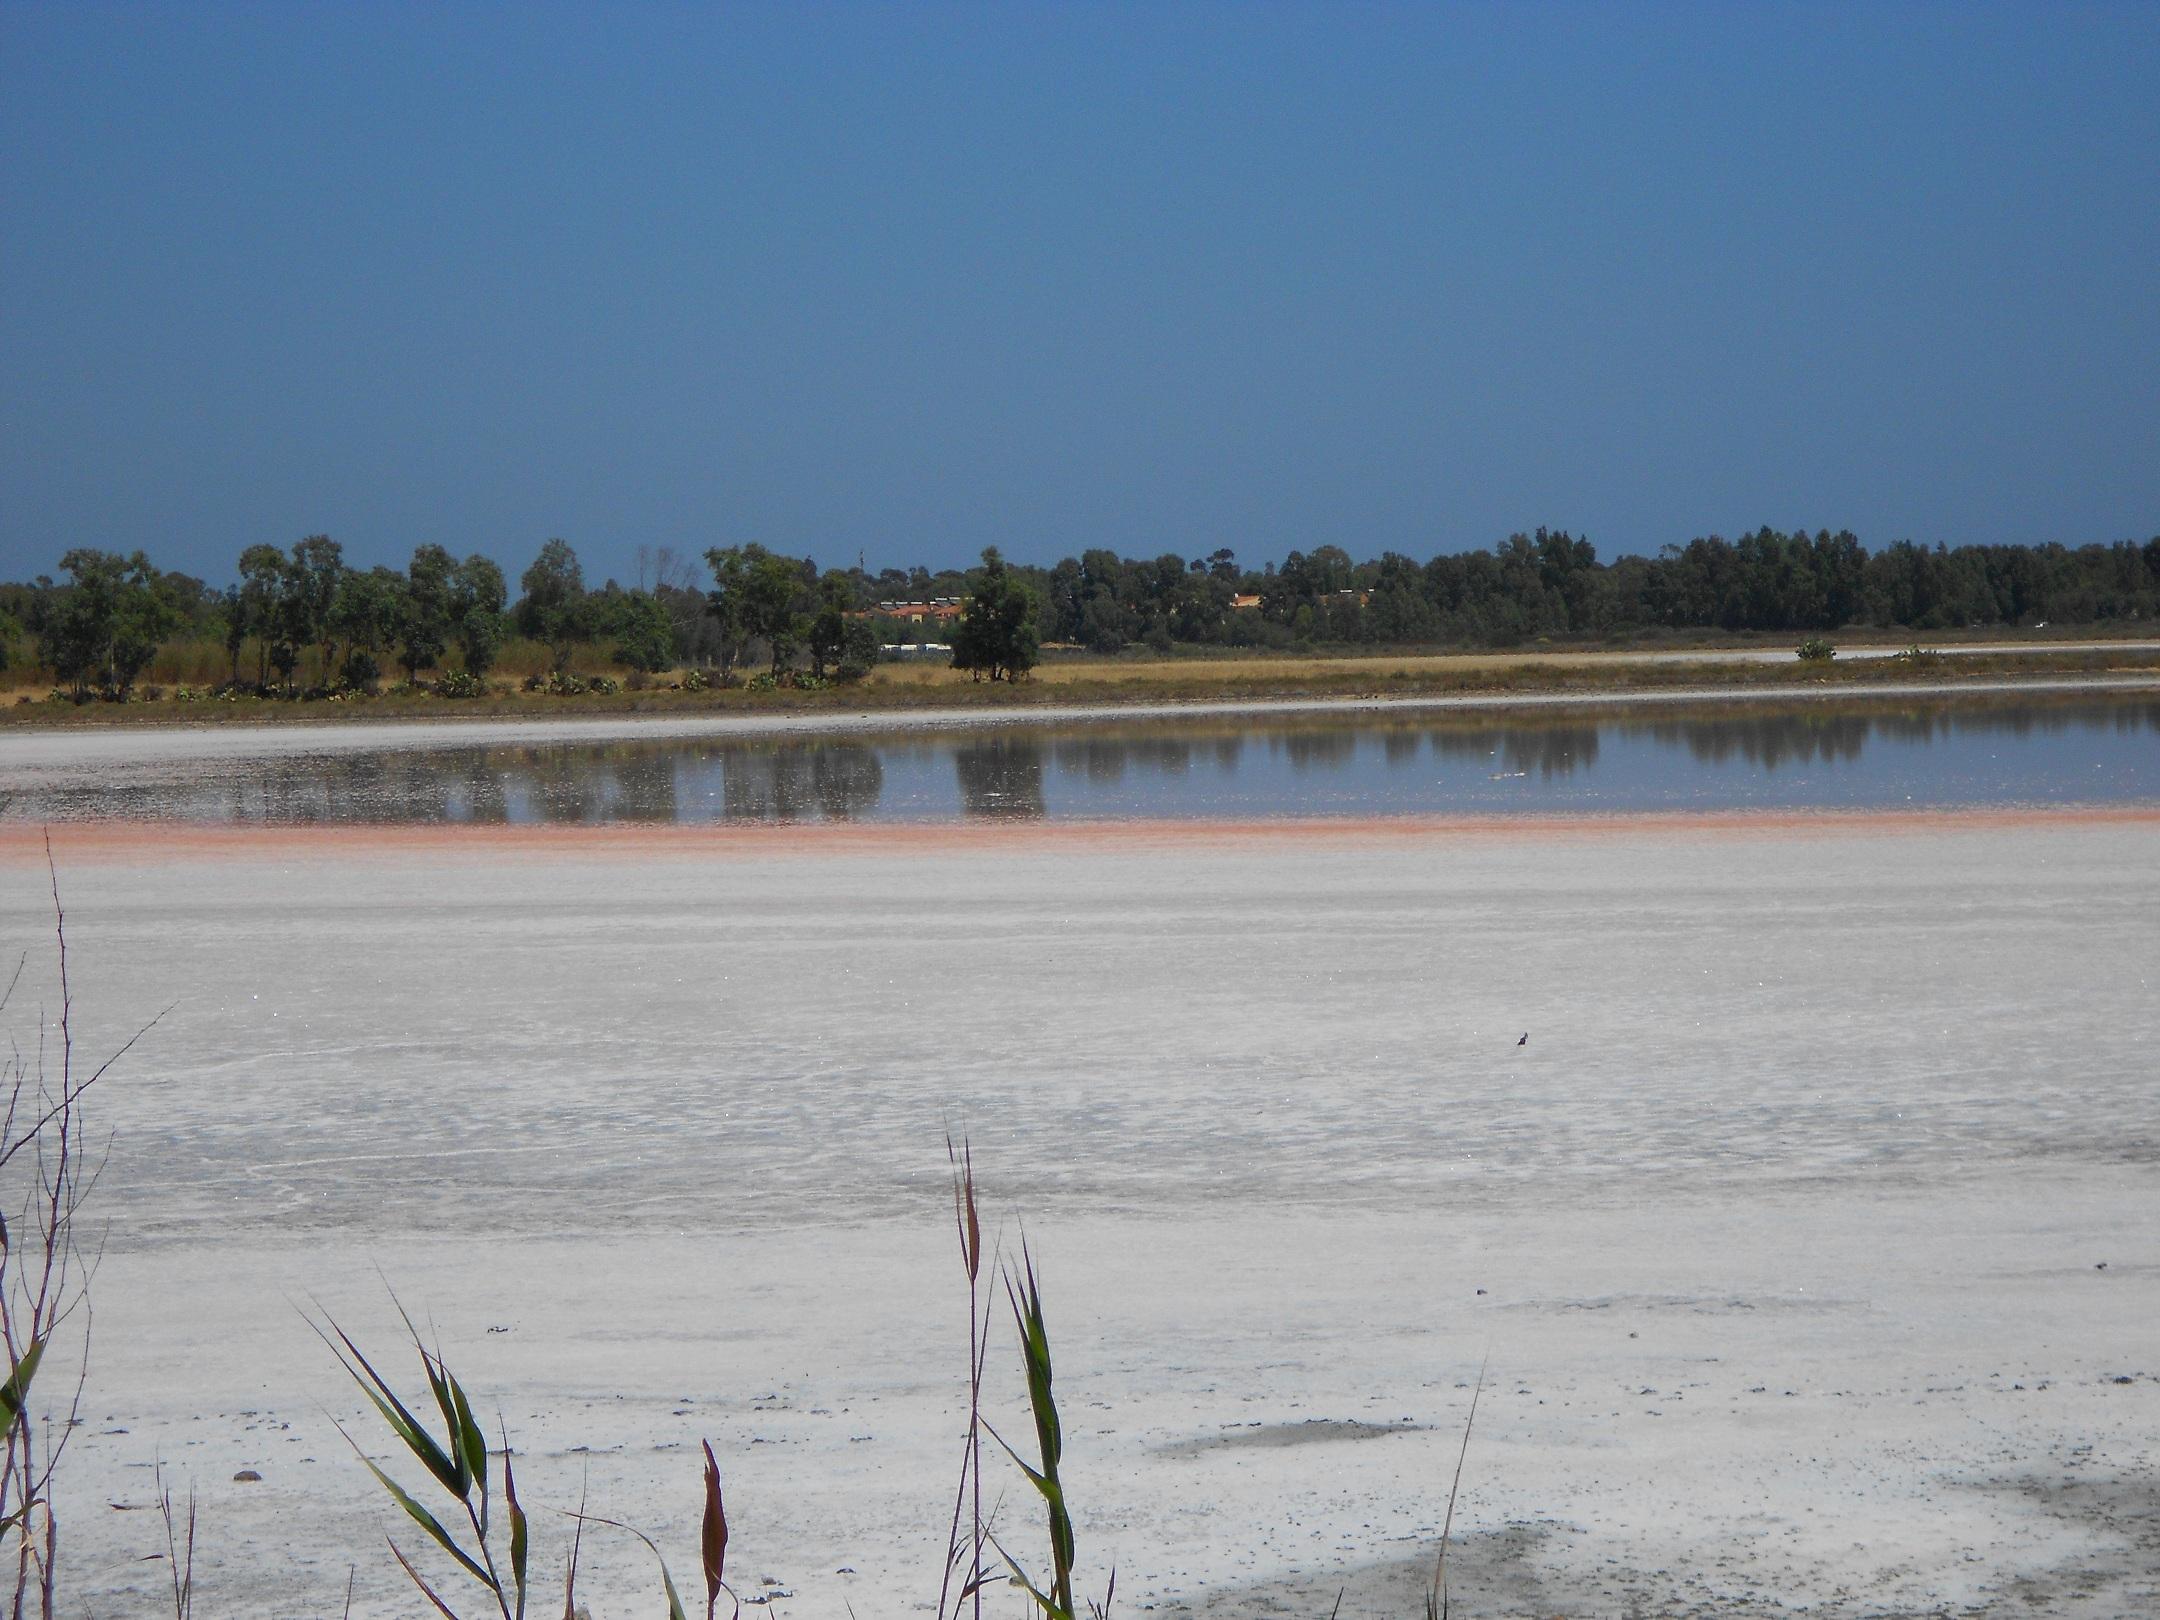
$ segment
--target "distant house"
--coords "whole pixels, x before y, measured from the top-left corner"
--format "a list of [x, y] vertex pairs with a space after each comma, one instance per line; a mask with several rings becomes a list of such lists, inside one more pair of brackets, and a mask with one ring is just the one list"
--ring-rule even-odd
[[850, 615], [854, 617], [875, 617], [915, 624], [940, 624], [959, 619], [963, 612], [962, 599], [957, 597], [940, 597], [923, 601], [882, 601], [875, 609]]
[[1256, 594], [1238, 594], [1231, 597], [1230, 608], [1234, 611], [1258, 611], [1262, 605], [1262, 598]]

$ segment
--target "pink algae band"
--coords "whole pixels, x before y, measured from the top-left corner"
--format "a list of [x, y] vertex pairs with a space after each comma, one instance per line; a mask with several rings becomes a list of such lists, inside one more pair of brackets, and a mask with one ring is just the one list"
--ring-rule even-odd
[[1659, 838], [1832, 837], [2102, 826], [2160, 826], [2160, 806], [2107, 807], [1515, 814], [1345, 818], [885, 823], [514, 825], [247, 825], [135, 820], [0, 824], [0, 863], [43, 865], [47, 850], [64, 863], [164, 864], [181, 860], [391, 857], [753, 858], [954, 853], [1369, 847], [1470, 841]]

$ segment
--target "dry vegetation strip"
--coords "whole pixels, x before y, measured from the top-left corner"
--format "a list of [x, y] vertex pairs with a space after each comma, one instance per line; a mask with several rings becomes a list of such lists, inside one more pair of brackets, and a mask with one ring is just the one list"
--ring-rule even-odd
[[0, 724], [22, 727], [164, 723], [326, 723], [376, 719], [589, 716], [616, 714], [834, 713], [975, 707], [1022, 710], [1041, 705], [1251, 701], [1289, 699], [1581, 693], [1587, 697], [1710, 686], [1764, 691], [1833, 687], [1855, 689], [1918, 677], [1944, 682], [2023, 676], [2160, 674], [2160, 647], [2099, 650], [2049, 647], [2017, 652], [1923, 653], [1911, 658], [1747, 663], [1587, 650], [1504, 653], [1051, 662], [1022, 684], [988, 683], [933, 664], [883, 664], [862, 683], [818, 690], [680, 690], [661, 684], [642, 691], [562, 697], [499, 688], [488, 698], [449, 700], [425, 694], [304, 703], [266, 699], [69, 704], [40, 701], [44, 693], [19, 690], [0, 706]]

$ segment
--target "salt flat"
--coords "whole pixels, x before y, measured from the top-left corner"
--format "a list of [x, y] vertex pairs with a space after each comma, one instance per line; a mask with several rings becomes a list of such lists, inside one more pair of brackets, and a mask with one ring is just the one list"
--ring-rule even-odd
[[[394, 1513], [330, 1425], [379, 1441], [299, 1310], [313, 1296], [371, 1344], [394, 1340], [387, 1277], [520, 1445], [523, 1494], [637, 1522], [694, 1571], [699, 1438], [721, 1456], [745, 1587], [804, 1617], [912, 1612], [934, 1599], [958, 1441], [964, 1326], [943, 1175], [946, 1130], [973, 1136], [989, 1213], [1042, 1264], [1085, 1584], [1117, 1567], [1120, 1609], [1272, 1615], [1413, 1613], [1479, 1364], [1491, 1367], [1456, 1518], [1458, 1612], [1600, 1614], [2150, 1613], [2160, 1419], [2160, 1099], [2152, 1084], [2160, 942], [2160, 821], [2141, 815], [1686, 821], [1257, 836], [859, 835], [684, 845], [664, 860], [536, 837], [389, 845], [334, 831], [197, 854], [57, 840], [85, 1044], [109, 1044], [171, 1007], [96, 1097], [113, 1137], [90, 1390], [61, 1498], [69, 1583], [94, 1613], [147, 1612], [163, 1579], [150, 1465], [201, 1486], [203, 1601], [233, 1616], [337, 1612], [354, 1565], [357, 1615], [414, 1611], [381, 1541]], [[10, 938], [33, 952], [16, 1016], [47, 986], [45, 873], [18, 839], [0, 873]], [[586, 1544], [598, 1620], [657, 1603], [648, 1554], [605, 1535]], [[993, 1417], [1024, 1427], [1009, 1337], [992, 1350]], [[1040, 1542], [1016, 1472], [1000, 1523], [1027, 1556]]]

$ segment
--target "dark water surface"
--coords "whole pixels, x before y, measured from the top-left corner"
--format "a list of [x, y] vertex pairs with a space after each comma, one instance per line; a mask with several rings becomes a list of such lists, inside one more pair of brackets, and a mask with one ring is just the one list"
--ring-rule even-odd
[[1935, 701], [1768, 710], [1652, 708], [1549, 716], [1437, 714], [1166, 719], [750, 738], [702, 736], [368, 748], [251, 757], [212, 753], [112, 759], [64, 769], [0, 762], [0, 817], [15, 820], [172, 818], [211, 823], [354, 824], [875, 821], [937, 821], [975, 818], [1172, 819], [1491, 813], [2160, 803], [2160, 700], [2148, 696], [2007, 702]]

